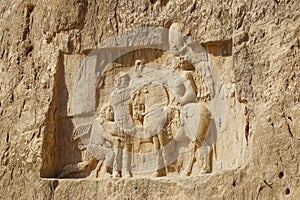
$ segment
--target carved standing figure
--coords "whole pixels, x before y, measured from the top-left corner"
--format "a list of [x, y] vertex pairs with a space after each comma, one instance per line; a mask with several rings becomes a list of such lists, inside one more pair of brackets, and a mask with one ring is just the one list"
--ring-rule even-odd
[[[130, 107], [129, 103], [131, 96], [131, 91], [129, 87], [130, 77], [127, 73], [121, 72], [116, 75], [115, 82], [115, 89], [112, 93], [111, 98], [111, 104], [115, 113], [115, 120], [116, 124], [119, 128], [119, 133], [114, 136], [118, 137], [115, 143], [115, 160], [113, 168], [114, 168], [113, 175], [115, 177], [130, 177], [132, 176], [131, 171], [132, 149], [133, 140], [132, 137], [134, 133], [134, 124], [132, 118], [130, 114]], [[119, 173], [122, 172], [122, 174]]]

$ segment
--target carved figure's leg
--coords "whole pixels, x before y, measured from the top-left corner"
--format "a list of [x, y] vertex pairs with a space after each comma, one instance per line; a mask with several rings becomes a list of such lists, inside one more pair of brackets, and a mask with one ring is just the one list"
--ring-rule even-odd
[[113, 151], [112, 151], [107, 154], [103, 163], [104, 163], [104, 165], [110, 168], [113, 168], [114, 160], [115, 156], [115, 152]]
[[122, 155], [121, 142], [119, 138], [118, 140], [114, 141], [114, 153], [113, 170], [113, 176], [114, 178], [119, 177], [120, 177], [120, 172], [122, 168]]
[[126, 141], [125, 147], [123, 151], [123, 163], [122, 161], [123, 166], [122, 173], [122, 177], [123, 177], [127, 178], [132, 177], [131, 171], [132, 155], [132, 145], [130, 141]]
[[104, 160], [100, 160], [97, 165], [95, 169], [92, 172], [90, 176], [90, 177], [94, 177], [99, 178], [101, 174], [102, 177], [111, 177], [112, 173], [111, 171], [112, 169], [115, 156], [115, 153], [112, 151], [106, 155], [106, 156]]
[[99, 173], [102, 168], [103, 164], [103, 162], [104, 161], [100, 160], [97, 165], [95, 169], [90, 173], [89, 178], [98, 178], [99, 177]]

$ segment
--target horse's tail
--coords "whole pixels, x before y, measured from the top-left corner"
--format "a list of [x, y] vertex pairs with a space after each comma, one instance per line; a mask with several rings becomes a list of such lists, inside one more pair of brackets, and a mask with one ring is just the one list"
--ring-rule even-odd
[[211, 128], [211, 114], [207, 108], [204, 104], [200, 104], [199, 107], [199, 111], [200, 117], [199, 115], [198, 129], [195, 135], [195, 136], [200, 142], [201, 144], [208, 136], [208, 134]]

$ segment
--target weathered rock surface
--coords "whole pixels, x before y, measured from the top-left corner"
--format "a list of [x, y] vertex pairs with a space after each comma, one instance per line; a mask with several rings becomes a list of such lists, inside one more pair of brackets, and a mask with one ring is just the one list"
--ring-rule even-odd
[[[4, 199], [150, 199], [300, 199], [300, 52], [300, 2], [296, 0], [224, 1], [154, 1], [108, 1], [80, 0], [74, 1], [58, 0], [25, 1], [17, 0], [9, 1], [1, 0], [0, 9], [0, 159], [0, 196]], [[189, 177], [170, 176], [154, 178], [144, 177], [121, 178], [62, 179], [57, 178], [64, 165], [81, 159], [80, 153], [64, 134], [73, 130], [70, 111], [74, 82], [82, 60], [95, 46], [114, 34], [122, 33], [130, 28], [152, 26], [169, 28], [174, 19], [182, 22], [185, 34], [190, 36], [197, 42], [203, 45], [225, 80], [231, 106], [233, 115], [226, 118], [229, 122], [228, 131], [218, 137], [217, 145], [222, 146], [218, 153], [227, 161], [228, 166], [204, 175], [196, 175]]]

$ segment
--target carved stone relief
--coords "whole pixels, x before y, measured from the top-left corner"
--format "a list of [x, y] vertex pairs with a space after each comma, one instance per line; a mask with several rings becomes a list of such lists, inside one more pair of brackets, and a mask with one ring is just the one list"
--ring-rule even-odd
[[[76, 163], [66, 163], [60, 171], [59, 178], [72, 176], [83, 171], [93, 178], [104, 177], [124, 178], [149, 176], [153, 177], [162, 176], [187, 176], [211, 173], [218, 170], [216, 150], [217, 139], [222, 132], [226, 131], [226, 118], [228, 118], [228, 99], [233, 96], [225, 94], [224, 81], [205, 49], [198, 46], [190, 40], [181, 35], [182, 25], [178, 23], [173, 23], [168, 34], [168, 43], [169, 51], [156, 51], [147, 49], [128, 51], [111, 62], [103, 62], [103, 56], [92, 55], [84, 64], [81, 70], [76, 86], [92, 78], [90, 83], [81, 88], [89, 91], [83, 98], [84, 92], [80, 90], [75, 98], [73, 140], [82, 155], [81, 161]], [[104, 49], [108, 56], [121, 50], [114, 47]], [[87, 64], [95, 66], [94, 70], [84, 71], [88, 68]], [[86, 102], [80, 104], [80, 98]], [[89, 93], [90, 87], [94, 91]]]

